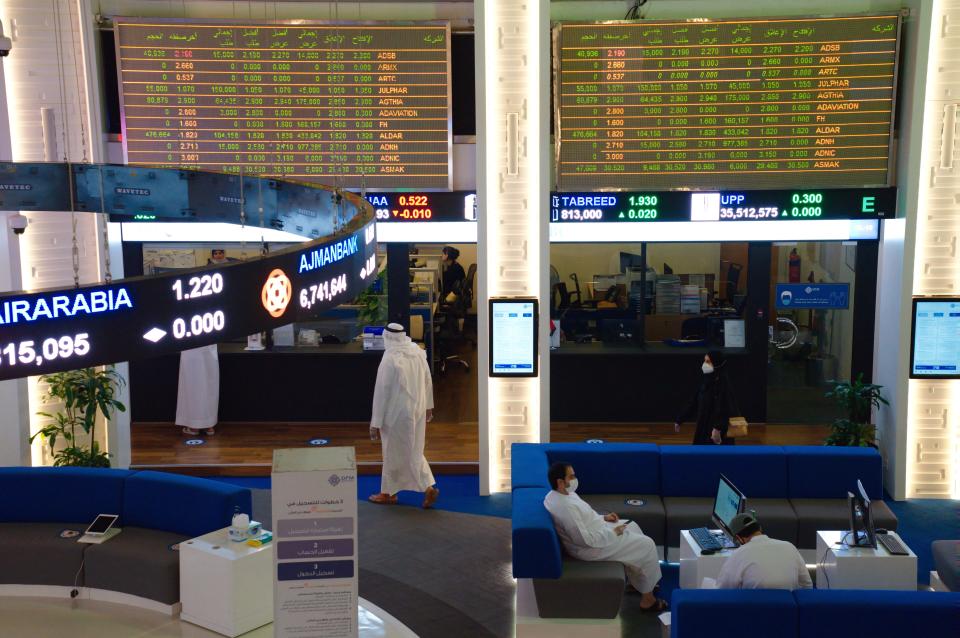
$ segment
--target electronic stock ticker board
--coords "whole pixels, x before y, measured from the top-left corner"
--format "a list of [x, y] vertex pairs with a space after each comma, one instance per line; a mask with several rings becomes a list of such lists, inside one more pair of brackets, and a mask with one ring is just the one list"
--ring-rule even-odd
[[559, 190], [628, 189], [809, 188], [888, 185], [900, 15], [892, 15], [767, 19], [562, 23], [554, 31], [557, 176]]
[[124, 147], [128, 164], [201, 170], [316, 181], [359, 189], [448, 189], [450, 185], [451, 130], [450, 23], [346, 23], [246, 24], [204, 21], [116, 18], [116, 29]]

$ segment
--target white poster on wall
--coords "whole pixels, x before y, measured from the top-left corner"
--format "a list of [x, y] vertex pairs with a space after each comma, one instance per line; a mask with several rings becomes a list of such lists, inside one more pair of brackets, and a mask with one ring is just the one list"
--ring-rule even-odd
[[274, 451], [272, 477], [272, 521], [275, 538], [274, 600], [275, 604], [274, 637], [279, 638], [358, 638], [357, 476], [355, 450], [351, 447], [286, 449]]

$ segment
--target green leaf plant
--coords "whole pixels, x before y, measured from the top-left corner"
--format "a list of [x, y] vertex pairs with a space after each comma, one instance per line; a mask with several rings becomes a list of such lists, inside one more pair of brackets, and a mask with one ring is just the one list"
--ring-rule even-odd
[[[63, 410], [55, 414], [38, 411], [38, 415], [51, 420], [29, 438], [31, 445], [38, 437], [49, 445], [55, 466], [110, 467], [109, 453], [101, 449], [95, 438], [98, 413], [108, 421], [116, 411], [124, 412], [126, 407], [114, 397], [126, 382], [113, 366], [102, 368], [88, 368], [55, 373], [41, 376], [38, 382], [48, 384], [48, 389], [42, 400], [47, 403], [57, 400], [63, 403]], [[60, 438], [67, 443], [61, 450], [55, 447]]]
[[853, 382], [837, 383], [825, 396], [833, 399], [838, 407], [844, 412], [844, 416], [833, 421], [830, 433], [824, 444], [830, 446], [844, 446], [867, 447], [876, 445], [875, 428], [871, 421], [872, 409], [889, 404], [881, 394], [882, 386], [863, 382], [863, 375], [861, 372]]

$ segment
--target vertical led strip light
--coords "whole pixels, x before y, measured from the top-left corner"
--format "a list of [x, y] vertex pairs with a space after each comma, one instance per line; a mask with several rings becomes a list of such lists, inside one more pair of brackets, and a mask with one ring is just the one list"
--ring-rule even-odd
[[[934, 2], [927, 72], [927, 86], [924, 113], [923, 146], [916, 221], [913, 294], [919, 296], [960, 295], [960, 212], [955, 203], [960, 194], [960, 164], [957, 160], [957, 93], [960, 88], [954, 69], [960, 60], [960, 28], [960, 0], [939, 0]], [[907, 439], [906, 497], [960, 498], [960, 380], [919, 380], [909, 381]]]
[[[539, 208], [547, 195], [544, 159], [549, 145], [542, 100], [546, 93], [546, 70], [543, 66], [548, 28], [549, 5], [546, 0], [482, 0], [476, 8], [483, 31], [484, 158], [482, 188], [483, 228], [486, 233], [478, 239], [486, 248], [485, 276], [487, 296], [541, 296], [541, 252], [546, 250], [546, 222]], [[540, 378], [515, 379], [481, 378], [480, 383], [487, 383], [485, 414], [481, 410], [481, 421], [486, 417], [486, 435], [481, 443], [481, 476], [486, 492], [506, 491], [510, 486], [510, 445], [515, 442], [535, 442], [541, 439], [542, 382], [547, 357], [540, 356]], [[486, 366], [480, 365], [480, 375], [486, 374]]]

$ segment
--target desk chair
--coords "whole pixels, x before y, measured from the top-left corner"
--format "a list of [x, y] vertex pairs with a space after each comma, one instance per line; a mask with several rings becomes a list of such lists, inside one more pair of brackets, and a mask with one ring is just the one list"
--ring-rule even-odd
[[439, 339], [438, 348], [441, 373], [445, 372], [449, 365], [461, 365], [465, 372], [469, 372], [470, 364], [459, 355], [450, 353], [448, 347], [454, 343], [472, 342], [464, 331], [466, 315], [472, 306], [473, 298], [473, 286], [476, 270], [476, 264], [470, 266], [466, 278], [457, 284], [454, 290], [456, 297], [453, 303], [447, 304], [442, 301], [437, 313], [441, 319], [441, 323], [438, 333]]

